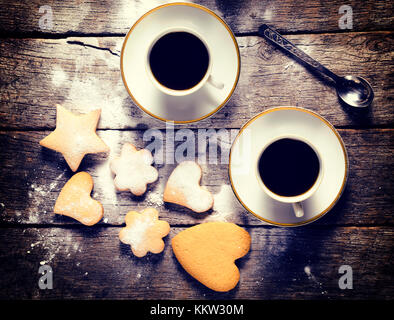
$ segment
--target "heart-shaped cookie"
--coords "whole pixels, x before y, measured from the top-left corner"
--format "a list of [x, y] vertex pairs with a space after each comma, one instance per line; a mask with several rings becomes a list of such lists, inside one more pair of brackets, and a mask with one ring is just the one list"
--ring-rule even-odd
[[192, 276], [206, 286], [214, 291], [225, 292], [234, 288], [237, 284], [240, 278], [239, 270], [235, 264], [235, 260], [244, 256], [250, 249], [251, 238], [248, 232], [235, 224], [226, 222], [209, 222], [194, 226], [178, 233], [172, 240], [172, 246], [175, 256], [186, 271]]
[[201, 167], [196, 163], [192, 161], [184, 161], [177, 166], [171, 174], [168, 180], [165, 188], [163, 197], [164, 201], [173, 203], [184, 206], [196, 212], [204, 212], [212, 208], [213, 204], [213, 196], [204, 186], [200, 186], [200, 182], [202, 174]]
[[54, 211], [57, 214], [65, 215], [75, 219], [87, 226], [91, 226], [97, 223], [103, 216], [103, 208], [100, 202], [94, 200], [89, 196], [93, 188], [93, 178], [86, 172], [79, 172], [69, 179], [62, 189], [55, 204]]

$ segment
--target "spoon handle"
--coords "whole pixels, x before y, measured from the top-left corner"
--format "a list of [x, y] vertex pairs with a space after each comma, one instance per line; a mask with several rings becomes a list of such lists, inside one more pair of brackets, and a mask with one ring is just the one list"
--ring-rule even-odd
[[311, 67], [326, 75], [331, 78], [337, 83], [340, 79], [337, 75], [312, 58], [289, 41], [283, 37], [276, 31], [265, 24], [264, 24], [259, 27], [259, 35], [264, 37], [271, 41], [285, 50]]

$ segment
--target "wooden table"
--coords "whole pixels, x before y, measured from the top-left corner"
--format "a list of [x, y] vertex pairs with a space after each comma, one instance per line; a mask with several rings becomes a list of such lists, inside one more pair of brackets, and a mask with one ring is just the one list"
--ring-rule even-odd
[[[175, 165], [159, 165], [159, 182], [152, 185], [144, 196], [134, 198], [129, 192], [115, 193], [107, 157], [100, 155], [87, 156], [78, 170], [90, 172], [95, 182], [93, 196], [104, 204], [104, 219], [95, 227], [86, 227], [71, 219], [53, 214], [53, 207], [60, 190], [72, 174], [61, 155], [39, 146], [38, 141], [55, 128], [55, 104], [59, 103], [73, 111], [82, 113], [95, 108], [103, 108], [98, 133], [116, 154], [124, 142], [132, 142], [138, 147], [144, 147], [143, 134], [149, 128], [165, 130], [165, 124], [145, 114], [132, 102], [123, 85], [119, 69], [120, 50], [124, 36], [140, 15], [163, 2], [159, 1], [37, 1], [12, 1], [0, 0], [0, 70], [1, 74], [0, 141], [0, 299], [48, 299], [71, 298], [108, 299], [394, 299], [393, 264], [393, 136], [393, 1], [346, 1], [353, 8], [353, 30], [342, 30], [338, 27], [339, 9], [344, 2], [339, 0], [323, 1], [225, 1], [203, 0], [197, 2], [213, 10], [226, 20], [236, 35], [241, 54], [242, 65], [239, 83], [229, 103], [213, 117], [185, 126], [195, 131], [201, 128], [238, 129], [251, 117], [270, 107], [288, 105], [305, 107], [321, 114], [337, 128], [349, 152], [350, 174], [344, 194], [330, 213], [310, 225], [296, 228], [274, 227], [259, 221], [242, 207], [231, 192], [226, 165], [203, 165], [202, 183], [215, 195], [216, 207], [207, 214], [197, 214], [161, 202], [163, 186]], [[235, 289], [226, 293], [213, 292], [197, 282], [184, 271], [173, 255], [169, 240], [178, 232], [196, 224], [215, 219], [235, 222], [249, 231], [252, 238], [252, 248], [248, 255], [236, 262], [241, 272], [241, 281]], [[375, 99], [371, 108], [365, 112], [352, 112], [339, 104], [333, 86], [312, 73], [256, 34], [261, 23], [270, 24], [303, 50], [339, 74], [356, 74], [367, 77], [375, 91]], [[162, 218], [171, 224], [164, 253], [139, 259], [133, 256], [129, 247], [120, 243], [117, 235], [128, 211], [141, 209], [148, 206], [157, 207]], [[53, 290], [41, 290], [38, 286], [38, 270], [41, 264], [51, 265], [54, 275]], [[351, 265], [353, 272], [353, 289], [339, 289], [340, 265]], [[45, 14], [38, 9], [45, 4], [52, 8], [53, 24], [51, 29], [40, 29], [39, 20]]]

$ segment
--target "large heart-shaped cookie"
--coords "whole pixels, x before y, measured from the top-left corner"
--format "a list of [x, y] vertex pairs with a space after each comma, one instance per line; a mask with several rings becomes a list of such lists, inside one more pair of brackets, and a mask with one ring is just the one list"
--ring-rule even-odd
[[213, 195], [204, 187], [200, 186], [200, 182], [202, 174], [201, 167], [196, 163], [192, 161], [184, 161], [177, 166], [171, 174], [168, 180], [165, 188], [163, 197], [164, 201], [173, 203], [184, 206], [196, 212], [204, 212], [212, 208], [213, 204]]
[[59, 195], [54, 208], [54, 213], [68, 216], [77, 220], [83, 224], [89, 226], [96, 224], [103, 216], [103, 208], [100, 202], [94, 200], [89, 196], [93, 188], [93, 181], [91, 176], [86, 172], [79, 172], [70, 178], [64, 186]]
[[209, 222], [194, 226], [178, 233], [172, 240], [172, 246], [175, 256], [186, 271], [192, 276], [210, 289], [221, 292], [225, 292], [234, 288], [238, 283], [240, 276], [239, 270], [235, 264], [235, 260], [244, 256], [250, 249], [251, 238], [248, 232], [235, 224], [226, 222]]

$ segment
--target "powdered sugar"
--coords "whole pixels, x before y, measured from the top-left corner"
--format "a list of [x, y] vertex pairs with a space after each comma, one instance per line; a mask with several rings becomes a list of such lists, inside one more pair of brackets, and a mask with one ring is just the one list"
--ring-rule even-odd
[[129, 244], [133, 247], [135, 247], [139, 246], [146, 236], [147, 232], [149, 232], [149, 228], [150, 228], [154, 225], [154, 221], [146, 217], [141, 217], [141, 218], [137, 220], [131, 225], [127, 227], [127, 234], [125, 238], [123, 240], [124, 242]]
[[41, 265], [51, 264], [54, 260], [58, 253], [66, 254], [73, 249], [72, 244], [75, 239], [73, 239], [72, 230], [68, 230], [56, 228], [51, 229], [30, 229], [29, 231], [32, 235], [37, 241], [32, 242], [26, 252], [28, 254], [32, 253], [36, 251], [40, 253], [41, 260], [37, 262]]
[[68, 78], [66, 73], [65, 72], [59, 65], [55, 65], [53, 69], [52, 78], [52, 84], [56, 86], [57, 87], [61, 87], [63, 84], [67, 79]]
[[220, 189], [219, 193], [215, 194], [214, 197], [213, 214], [207, 217], [205, 221], [227, 221], [231, 220], [236, 212], [239, 205], [236, 199], [232, 190], [231, 185], [223, 184]]
[[[123, 105], [124, 101], [128, 99], [128, 94], [124, 87], [120, 76], [111, 76], [119, 73], [119, 69], [120, 57], [110, 52], [120, 52], [122, 41], [111, 41], [111, 39], [85, 38], [84, 39], [69, 37], [66, 41], [71, 54], [82, 58], [73, 59], [74, 69], [71, 76], [67, 76], [61, 65], [54, 65], [51, 79], [55, 90], [61, 88], [66, 95], [63, 103], [65, 107], [83, 113], [100, 108], [102, 111], [102, 119], [101, 123], [102, 127], [118, 127], [135, 126], [137, 125], [133, 119], [129, 114], [127, 107]], [[99, 72], [103, 76], [97, 77], [92, 77], [91, 74], [96, 74]], [[108, 47], [108, 51], [99, 49]]]
[[158, 190], [154, 191], [150, 191], [147, 195], [146, 201], [148, 206], [159, 207], [163, 205], [164, 204], [163, 197], [163, 188], [161, 185]]
[[116, 176], [114, 182], [117, 189], [121, 191], [129, 190], [136, 195], [142, 195], [146, 190], [147, 184], [155, 181], [158, 177], [158, 171], [150, 164], [153, 162], [153, 158], [149, 150], [143, 149], [137, 151], [135, 147], [129, 143], [123, 145], [120, 157], [114, 158], [110, 163], [112, 171], [114, 172]]
[[49, 185], [45, 184], [32, 183], [30, 186], [30, 190], [28, 190], [28, 196], [30, 204], [28, 213], [29, 215], [27, 220], [31, 223], [40, 223], [39, 214], [46, 213], [46, 211], [39, 211], [43, 206], [42, 204], [48, 200], [48, 196], [54, 189], [58, 188], [63, 176], [64, 176], [64, 172], [63, 172], [53, 179], [53, 181]]
[[183, 205], [191, 209], [196, 212], [203, 212], [209, 210], [212, 206], [213, 200], [212, 196], [206, 187], [202, 187], [198, 184], [202, 174], [201, 169], [198, 164], [192, 161], [184, 161], [177, 166], [172, 173], [167, 183], [167, 189], [168, 198], [176, 198], [178, 193], [180, 193], [186, 202]]
[[163, 251], [164, 245], [162, 238], [168, 234], [170, 230], [170, 225], [164, 221], [158, 221], [159, 212], [153, 208], [146, 208], [140, 213], [134, 211], [128, 212], [125, 218], [126, 227], [121, 229], [119, 236], [120, 241], [131, 246], [131, 249], [134, 255], [138, 257], [142, 257], [146, 255], [148, 251], [155, 253], [159, 253]]
[[28, 194], [29, 197], [36, 197], [37, 195], [42, 197], [46, 197], [58, 184], [60, 179], [64, 174], [64, 172], [63, 172], [57, 176], [49, 185], [39, 185], [35, 183], [31, 184], [31, 189]]

